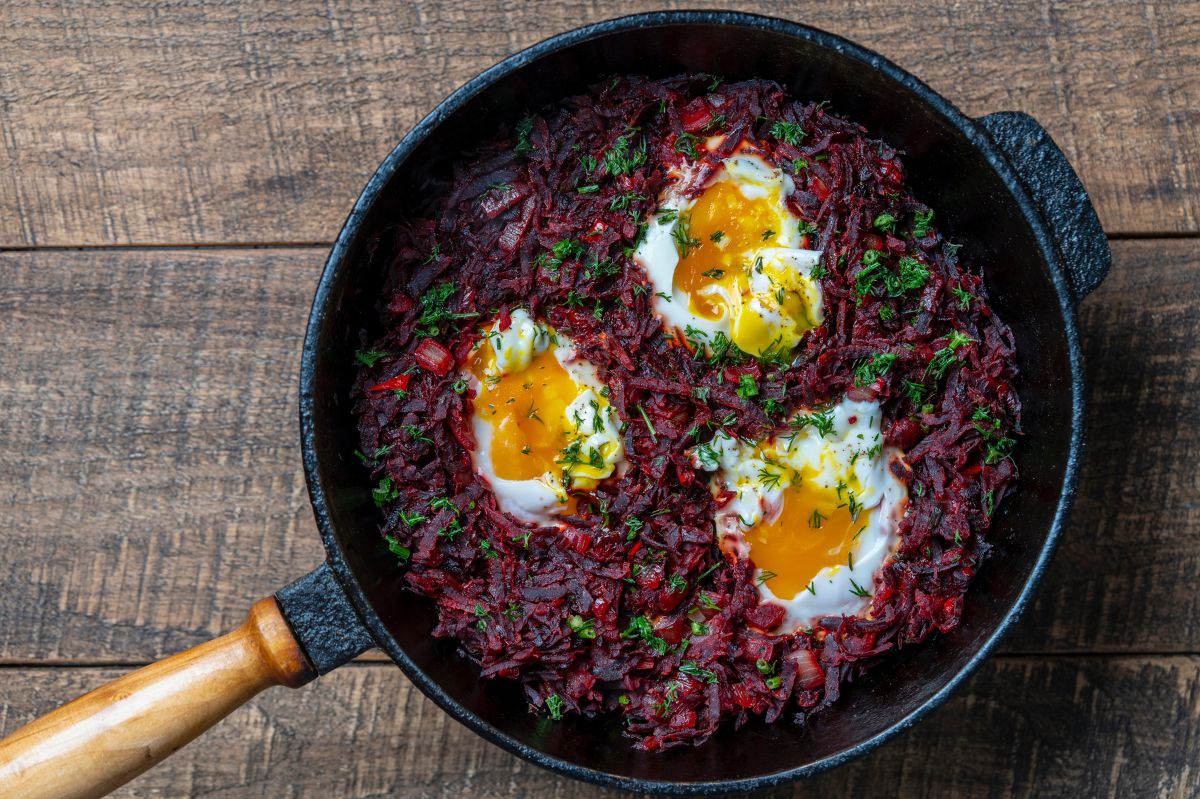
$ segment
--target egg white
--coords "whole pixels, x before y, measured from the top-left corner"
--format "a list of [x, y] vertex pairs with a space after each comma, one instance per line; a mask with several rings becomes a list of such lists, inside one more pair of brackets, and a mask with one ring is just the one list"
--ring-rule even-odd
[[[709, 444], [693, 453], [697, 466], [714, 473], [710, 484], [714, 495], [733, 494], [728, 503], [719, 509], [714, 519], [722, 549], [740, 558], [754, 557], [745, 534], [765, 519], [769, 522], [781, 509], [787, 488], [792, 484], [791, 469], [811, 476], [804, 477], [824, 489], [835, 490], [839, 483], [855, 485], [858, 504], [863, 508], [864, 528], [854, 540], [852, 570], [848, 564], [823, 568], [812, 576], [812, 591], [804, 589], [789, 599], [774, 595], [768, 578], [757, 585], [761, 600], [782, 605], [787, 612], [778, 632], [792, 632], [828, 615], [862, 615], [869, 609], [870, 597], [857, 596], [854, 585], [871, 592], [875, 575], [899, 543], [898, 529], [907, 501], [907, 487], [887, 468], [892, 459], [903, 457], [899, 450], [882, 446], [882, 412], [877, 401], [857, 401], [846, 398], [826, 410], [832, 419], [832, 430], [824, 436], [813, 426], [781, 432], [764, 442], [743, 442], [720, 432]], [[779, 481], [764, 482], [761, 476], [765, 469], [783, 476]]]

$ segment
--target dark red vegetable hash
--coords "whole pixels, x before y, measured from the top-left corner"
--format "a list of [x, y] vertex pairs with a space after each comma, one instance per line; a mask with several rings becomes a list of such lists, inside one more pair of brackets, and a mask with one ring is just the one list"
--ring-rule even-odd
[[[723, 84], [709, 76], [691, 75], [664, 80], [622, 77], [524, 118], [513, 131], [463, 159], [433, 219], [401, 219], [380, 251], [393, 253], [390, 277], [380, 311], [387, 334], [364, 344], [356, 392], [363, 460], [371, 471], [384, 534], [410, 589], [434, 600], [440, 615], [433, 635], [456, 638], [485, 675], [520, 680], [533, 710], [557, 719], [568, 713], [620, 712], [635, 745], [648, 750], [705, 741], [723, 721], [788, 716], [797, 724], [836, 701], [843, 684], [891, 651], [957, 627], [967, 586], [990, 549], [985, 540], [993, 513], [1016, 480], [1011, 454], [1020, 415], [1012, 333], [991, 313], [981, 276], [965, 267], [937, 229], [933, 211], [909, 194], [898, 152], [819, 104], [793, 101], [772, 81]], [[796, 635], [772, 636], [784, 609], [759, 602], [750, 562], [726, 562], [716, 545], [707, 475], [696, 472], [687, 451], [721, 428], [752, 440], [779, 426], [795, 409], [819, 407], [848, 393], [882, 402], [886, 443], [906, 451], [909, 503], [897, 554], [875, 576], [869, 618], [828, 617]], [[823, 251], [824, 324], [807, 334], [789, 363], [758, 359], [731, 347], [696, 354], [652, 313], [647, 280], [631, 253], [667, 182], [667, 166], [693, 160], [709, 172], [744, 139], [795, 179], [790, 205], [809, 231], [807, 246]], [[472, 470], [472, 392], [456, 373], [486, 323], [521, 306], [577, 341], [581, 354], [598, 367], [624, 424], [628, 471], [578, 498], [578, 513], [558, 527], [526, 528], [499, 510], [487, 482]], [[918, 280], [898, 279], [896, 264], [902, 257], [919, 261]], [[744, 374], [752, 376], [760, 391], [750, 398], [736, 392]], [[716, 133], [725, 137], [712, 152], [704, 144]]]

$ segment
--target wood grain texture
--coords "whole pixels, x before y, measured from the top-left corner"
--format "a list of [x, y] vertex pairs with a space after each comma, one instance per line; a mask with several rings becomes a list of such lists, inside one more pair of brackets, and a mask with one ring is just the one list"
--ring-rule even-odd
[[1024, 2], [998, 6], [988, 0], [965, 0], [936, 10], [920, 3], [795, 1], [769, 4], [697, 0], [551, 0], [547, 2], [414, 2], [318, 0], [160, 4], [151, 0], [63, 3], [52, 0], [11, 0], [0, 9], [0, 246], [331, 241], [366, 178], [403, 133], [450, 91], [501, 58], [556, 32], [623, 13], [669, 7], [739, 7], [803, 21], [860, 40], [924, 79], [970, 114], [1023, 109], [1041, 120], [1078, 168], [1109, 232], [1197, 231], [1200, 214], [1200, 150], [1196, 125], [1200, 96], [1200, 1], [1102, 0]]
[[296, 397], [302, 330], [324, 253], [316, 250], [243, 251], [214, 253], [190, 251], [0, 254], [0, 397], [0, 514], [8, 523], [6, 556], [0, 560], [0, 658], [49, 663], [70, 659], [145, 663], [198, 644], [235, 626], [253, 601], [316, 566], [324, 556], [311, 516], [300, 463]]
[[[756, 799], [846, 796], [869, 799], [903, 796], [944, 797], [1185, 797], [1193, 794], [1200, 759], [1200, 658], [1186, 656], [1144, 658], [996, 658], [985, 664], [965, 689], [918, 726], [864, 758], [794, 787], [755, 794]], [[346, 667], [299, 691], [268, 691], [157, 768], [115, 793], [114, 797], [152, 799], [202, 795], [208, 799], [373, 799], [385, 797], [428, 797], [432, 799], [618, 799], [626, 794], [591, 787], [555, 776], [510, 755], [474, 735], [427, 700], [392, 665], [372, 664]], [[67, 696], [116, 676], [114, 669], [4, 669], [4, 678], [12, 697], [0, 727], [8, 730]]]
[[[0, 517], [8, 520], [6, 556], [0, 560], [0, 663], [143, 663], [199, 643], [238, 623], [250, 603], [315, 566], [322, 554], [307, 502], [298, 454], [295, 389], [302, 329], [324, 252], [312, 249], [43, 252], [0, 254], [0, 454]], [[1187, 589], [1200, 574], [1199, 430], [1193, 398], [1200, 392], [1200, 298], [1194, 241], [1117, 241], [1112, 276], [1083, 306], [1082, 323], [1091, 390], [1090, 439], [1076, 510], [1038, 601], [1007, 645], [1010, 652], [1200, 652], [1200, 596]]]
[[1179, 241], [1113, 242], [1114, 262], [1109, 278], [1081, 307], [1080, 319], [1088, 382], [1087, 446], [1075, 508], [1050, 572], [1026, 621], [1007, 642], [1009, 650], [1112, 652], [1200, 652], [1200, 597], [1189, 588], [1200, 576], [1200, 472], [1193, 464], [1200, 458], [1200, 422], [1196, 397], [1200, 395], [1200, 289], [1196, 241]]

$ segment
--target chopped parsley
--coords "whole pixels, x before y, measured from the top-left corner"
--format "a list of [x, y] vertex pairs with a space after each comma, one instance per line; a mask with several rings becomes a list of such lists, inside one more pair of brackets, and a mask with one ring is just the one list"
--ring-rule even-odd
[[671, 234], [677, 248], [681, 260], [686, 259], [694, 249], [700, 246], [701, 242], [697, 239], [692, 238], [690, 234], [690, 214], [679, 214]]
[[902, 256], [897, 263], [900, 283], [905, 290], [915, 290], [924, 287], [930, 276], [929, 270], [918, 260], [910, 256]]
[[[685, 660], [680, 663], [679, 671], [683, 674], [696, 679], [701, 680], [709, 684], [717, 684], [717, 676], [715, 672], [711, 670], [703, 668], [693, 661], [689, 660]], [[697, 623], [693, 622], [693, 626]]]
[[653, 441], [657, 442], [657, 433], [644, 408], [639, 402], [636, 407], [637, 407]]
[[834, 423], [832, 410], [828, 410], [821, 412], [816, 412], [805, 415], [799, 415], [791, 421], [791, 426], [798, 430], [802, 430], [806, 427], [811, 427], [816, 430], [821, 438], [823, 438], [832, 433]]
[[395, 537], [388, 535], [384, 537], [389, 550], [401, 563], [405, 563], [411, 558], [411, 550], [407, 547], [403, 546]]
[[905, 395], [915, 404], [920, 404], [926, 391], [928, 390], [924, 384], [905, 379], [901, 383], [901, 388]]
[[563, 716], [564, 701], [556, 692], [545, 699], [545, 706], [552, 720], [557, 721], [561, 720]]
[[684, 132], [679, 134], [674, 145], [674, 150], [679, 153], [684, 155], [690, 159], [695, 160], [698, 156], [696, 145], [700, 138], [690, 133]]
[[575, 634], [584, 639], [595, 639], [597, 635], [595, 628], [595, 623], [593, 619], [584, 619], [581, 615], [573, 614], [567, 618], [567, 625]]
[[562, 239], [554, 244], [549, 255], [544, 252], [535, 257], [534, 264], [545, 267], [552, 275], [557, 272], [562, 263], [569, 260], [580, 260], [586, 253], [586, 247], [580, 242], [569, 239]]
[[975, 343], [975, 340], [956, 330], [951, 332], [946, 346], [936, 351], [927, 366], [925, 372], [926, 376], [931, 375], [936, 379], [941, 379], [951, 365], [957, 361], [956, 350], [968, 344]]
[[620, 634], [622, 639], [639, 639], [658, 655], [663, 655], [668, 651], [669, 647], [665, 640], [654, 633], [653, 625], [647, 617], [639, 614], [632, 617], [629, 627]]
[[610, 149], [604, 155], [604, 164], [606, 172], [612, 176], [628, 174], [647, 162], [647, 146], [645, 140], [641, 140], [636, 148], [631, 148], [628, 136], [623, 135], [617, 138]]
[[878, 353], [860, 362], [854, 369], [854, 384], [859, 387], [868, 385], [888, 372], [898, 357], [895, 353]]
[[434, 510], [451, 510], [457, 517], [460, 512], [458, 507], [452, 500], [447, 497], [436, 497], [430, 500], [429, 507]]
[[776, 121], [772, 123], [769, 131], [770, 135], [778, 139], [783, 142], [794, 146], [799, 144], [807, 135], [799, 123]]
[[895, 216], [890, 213], [884, 212], [875, 217], [873, 224], [875, 228], [883, 232], [894, 233], [896, 229], [896, 225], [897, 221]]
[[639, 533], [644, 526], [644, 522], [640, 519], [636, 517], [628, 517], [624, 523], [630, 529], [625, 540], [630, 541], [636, 539]]
[[918, 211], [914, 215], [913, 237], [917, 238], [923, 238], [928, 235], [930, 227], [932, 226], [934, 215], [933, 209], [922, 212]]
[[367, 351], [355, 351], [355, 360], [362, 365], [370, 368], [375, 366], [377, 362], [386, 357], [389, 357], [392, 353], [384, 351], [372, 350]]
[[424, 521], [428, 518], [423, 515], [418, 513], [408, 513], [402, 509], [398, 509], [397, 514], [398, 519], [407, 526], [412, 527]]
[[778, 576], [775, 572], [767, 570], [761, 570], [756, 579], [756, 584], [761, 585]]
[[402, 425], [400, 428], [408, 433], [412, 441], [433, 444], [433, 440], [424, 434], [424, 432], [420, 426], [414, 424], [412, 425]]
[[372, 491], [372, 497], [376, 506], [381, 507], [396, 500], [400, 494], [400, 490], [391, 477], [384, 477]]
[[986, 465], [992, 465], [1009, 456], [1016, 442], [1012, 438], [1005, 436], [1000, 432], [1001, 422], [992, 416], [987, 408], [980, 406], [975, 409], [972, 418], [975, 427], [984, 440], [986, 452], [984, 461]]
[[441, 324], [453, 320], [478, 317], [479, 313], [456, 313], [449, 310], [449, 300], [457, 291], [456, 286], [449, 280], [430, 287], [420, 298], [421, 313], [416, 323], [415, 332], [418, 337], [433, 337], [442, 332]]
[[532, 116], [526, 116], [517, 123], [515, 130], [517, 138], [517, 143], [514, 149], [517, 156], [525, 156], [532, 152], [534, 149], [530, 141], [534, 120]]

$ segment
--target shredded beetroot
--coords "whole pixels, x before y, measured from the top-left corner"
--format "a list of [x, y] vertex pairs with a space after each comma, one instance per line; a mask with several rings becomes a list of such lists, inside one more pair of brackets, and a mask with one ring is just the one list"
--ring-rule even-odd
[[[434, 600], [440, 615], [433, 635], [456, 638], [484, 675], [521, 681], [533, 710], [550, 714], [619, 712], [637, 746], [650, 750], [705, 741], [726, 719], [739, 726], [752, 716], [798, 722], [836, 701], [844, 683], [889, 652], [957, 627], [967, 587], [989, 548], [984, 539], [994, 512], [1017, 478], [1010, 454], [1020, 415], [1012, 334], [992, 313], [980, 275], [963, 267], [932, 223], [932, 212], [908, 192], [896, 150], [818, 104], [793, 102], [774, 82], [719, 85], [706, 75], [662, 80], [621, 77], [523, 120], [511, 134], [465, 156], [432, 219], [402, 219], [378, 248], [393, 260], [379, 315], [387, 332], [364, 352], [356, 391], [363, 457], [377, 482], [373, 495], [387, 517], [381, 526], [410, 589]], [[782, 609], [759, 602], [751, 562], [726, 562], [716, 545], [707, 475], [696, 472], [686, 452], [722, 425], [737, 435], [760, 438], [796, 412], [847, 394], [881, 400], [887, 442], [908, 452], [894, 468], [910, 489], [898, 553], [875, 576], [869, 617], [822, 618], [811, 632], [775, 636]], [[786, 369], [733, 351], [717, 358], [698, 357], [652, 313], [647, 278], [630, 257], [643, 220], [655, 208], [670, 165], [698, 161], [700, 181], [744, 139], [795, 178], [794, 213], [811, 225], [807, 245], [824, 251], [824, 325], [808, 333]], [[484, 326], [520, 306], [571, 336], [611, 388], [611, 403], [625, 421], [624, 442], [630, 469], [581, 498], [563, 527], [528, 529], [500, 511], [486, 481], [472, 470], [471, 392], [447, 363], [461, 364]], [[874, 279], [896, 274], [904, 257], [927, 275], [906, 285]], [[760, 394], [747, 400], [734, 391], [742, 374], [754, 375]], [[720, 133], [725, 138], [709, 152], [704, 141]]]

